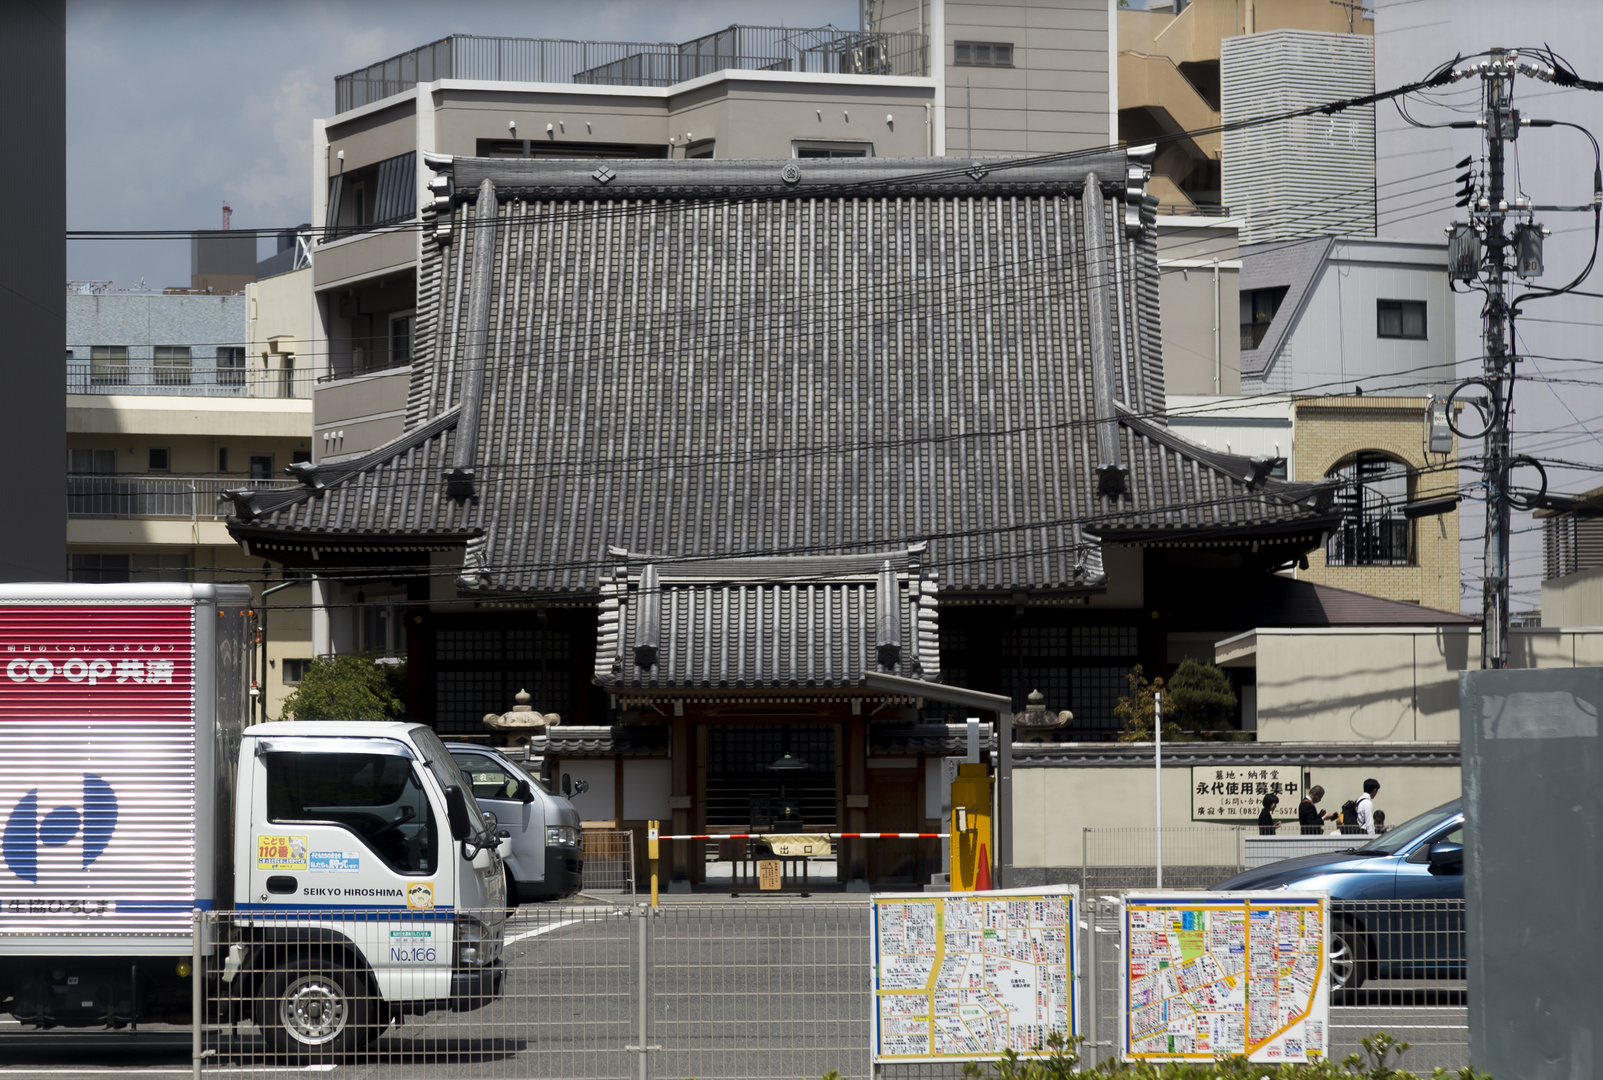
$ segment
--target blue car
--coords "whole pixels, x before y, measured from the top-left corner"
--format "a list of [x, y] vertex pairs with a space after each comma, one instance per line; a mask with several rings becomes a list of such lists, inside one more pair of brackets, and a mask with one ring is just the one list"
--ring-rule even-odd
[[1369, 978], [1464, 977], [1464, 872], [1462, 800], [1455, 800], [1428, 811], [1361, 845], [1350, 849], [1283, 860], [1238, 875], [1211, 887], [1216, 890], [1298, 889], [1328, 892], [1332, 899], [1329, 967], [1333, 989], [1356, 989]]

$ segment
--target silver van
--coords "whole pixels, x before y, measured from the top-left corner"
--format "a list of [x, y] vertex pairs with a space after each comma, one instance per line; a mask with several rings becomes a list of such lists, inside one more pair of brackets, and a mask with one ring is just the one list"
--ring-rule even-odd
[[490, 748], [473, 743], [447, 742], [446, 746], [482, 809], [496, 815], [498, 831], [508, 840], [501, 849], [505, 859], [507, 904], [564, 899], [582, 888], [582, 833], [579, 813], [567, 799], [548, 792], [540, 781], [517, 762]]

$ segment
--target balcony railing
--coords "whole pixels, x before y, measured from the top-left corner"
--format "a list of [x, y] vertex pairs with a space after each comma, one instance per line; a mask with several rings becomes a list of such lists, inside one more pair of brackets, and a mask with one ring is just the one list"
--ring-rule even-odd
[[67, 363], [67, 393], [75, 394], [149, 395], [273, 399], [309, 399], [318, 380], [318, 369], [268, 369], [233, 367], [157, 367], [134, 360], [124, 365], [99, 363]]
[[1331, 566], [1406, 566], [1412, 563], [1411, 544], [1412, 522], [1402, 518], [1383, 517], [1354, 522], [1349, 520], [1331, 533], [1326, 544], [1326, 565]]
[[731, 26], [688, 42], [604, 42], [453, 35], [336, 78], [336, 113], [342, 113], [414, 88], [418, 83], [447, 78], [513, 82], [575, 83], [632, 86], [666, 86], [723, 70], [762, 70], [890, 76], [920, 76], [927, 73], [928, 36], [916, 32], [866, 33], [829, 28]]
[[161, 477], [89, 474], [70, 474], [67, 478], [67, 513], [69, 518], [176, 518], [194, 520], [216, 520], [227, 516], [228, 504], [223, 498], [223, 491], [245, 487], [272, 489], [295, 487], [297, 480], [254, 480], [242, 477]]

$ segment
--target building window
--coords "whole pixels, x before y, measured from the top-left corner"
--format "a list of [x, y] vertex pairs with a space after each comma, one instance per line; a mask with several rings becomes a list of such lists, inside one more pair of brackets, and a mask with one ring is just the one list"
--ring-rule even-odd
[[873, 156], [873, 144], [869, 142], [857, 142], [845, 141], [835, 142], [811, 140], [794, 140], [792, 144], [794, 157], [800, 159], [861, 158]]
[[217, 454], [217, 471], [220, 473], [228, 473], [228, 452], [227, 448], [219, 448]]
[[252, 480], [270, 480], [274, 478], [273, 468], [274, 462], [274, 454], [251, 454], [249, 458], [250, 468], [250, 476]]
[[191, 349], [187, 346], [163, 346], [159, 345], [154, 347], [153, 361], [154, 369], [154, 382], [158, 385], [189, 385], [191, 380]]
[[285, 685], [299, 685], [304, 679], [313, 660], [301, 658], [291, 659], [286, 658], [280, 661], [281, 667], [282, 680]]
[[1362, 451], [1327, 474], [1341, 481], [1336, 500], [1342, 511], [1342, 523], [1331, 534], [1326, 544], [1326, 564], [1332, 566], [1400, 566], [1412, 564], [1412, 522], [1403, 516], [1402, 509], [1409, 499], [1410, 476], [1408, 468], [1397, 460], [1373, 451]]
[[715, 145], [713, 141], [706, 141], [688, 147], [684, 155], [686, 159], [713, 159], [715, 155]]
[[126, 346], [91, 346], [91, 383], [95, 385], [126, 385], [128, 381], [128, 351]]
[[111, 475], [116, 473], [116, 451], [112, 449], [81, 449], [76, 448], [68, 450], [68, 474], [93, 475]]
[[168, 448], [150, 447], [147, 452], [147, 470], [153, 472], [169, 472], [171, 464], [170, 452]]
[[1287, 292], [1287, 286], [1253, 290], [1242, 290], [1240, 294], [1240, 349], [1255, 349], [1260, 346]]
[[1013, 67], [1013, 45], [1009, 43], [958, 41], [954, 45], [954, 66], [1000, 67], [1007, 68]]
[[308, 463], [311, 461], [311, 451], [307, 450], [296, 450], [291, 452], [291, 464]]
[[409, 219], [415, 215], [417, 207], [415, 153], [410, 152], [330, 177], [326, 221], [329, 238], [363, 231], [379, 226]]
[[245, 383], [246, 364], [245, 360], [246, 354], [245, 348], [241, 346], [221, 346], [216, 349], [216, 380], [219, 385], [239, 386]]
[[391, 315], [389, 319], [389, 362], [392, 367], [410, 366], [413, 358], [413, 343], [414, 313], [410, 311]]
[[72, 553], [69, 556], [69, 580], [76, 583], [96, 584], [142, 582], [184, 583], [190, 580], [190, 561], [188, 554]]
[[1377, 335], [1382, 338], [1397, 338], [1422, 340], [1426, 338], [1425, 301], [1378, 300], [1377, 305]]

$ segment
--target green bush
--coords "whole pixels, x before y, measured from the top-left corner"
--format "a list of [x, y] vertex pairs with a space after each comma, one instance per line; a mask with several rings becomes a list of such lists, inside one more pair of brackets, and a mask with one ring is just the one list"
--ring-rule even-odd
[[[1327, 1060], [1306, 1064], [1274, 1064], [1252, 1063], [1243, 1058], [1223, 1058], [1211, 1064], [1106, 1061], [1093, 1068], [1079, 1070], [1079, 1039], [1055, 1034], [1049, 1037], [1046, 1054], [1025, 1059], [1010, 1049], [1000, 1061], [983, 1066], [972, 1063], [964, 1065], [963, 1076], [974, 1080], [1068, 1080], [1073, 1076], [1104, 1076], [1127, 1080], [1416, 1080], [1416, 1075], [1398, 1067], [1410, 1044], [1396, 1040], [1382, 1031], [1361, 1040], [1364, 1053], [1350, 1055], [1340, 1062]], [[1467, 1067], [1455, 1073], [1439, 1068], [1433, 1071], [1430, 1080], [1491, 1080], [1490, 1076]]]
[[353, 654], [314, 659], [298, 688], [285, 699], [281, 717], [291, 720], [359, 720], [378, 721], [402, 718], [406, 712], [406, 672], [404, 663], [377, 662], [372, 655]]

